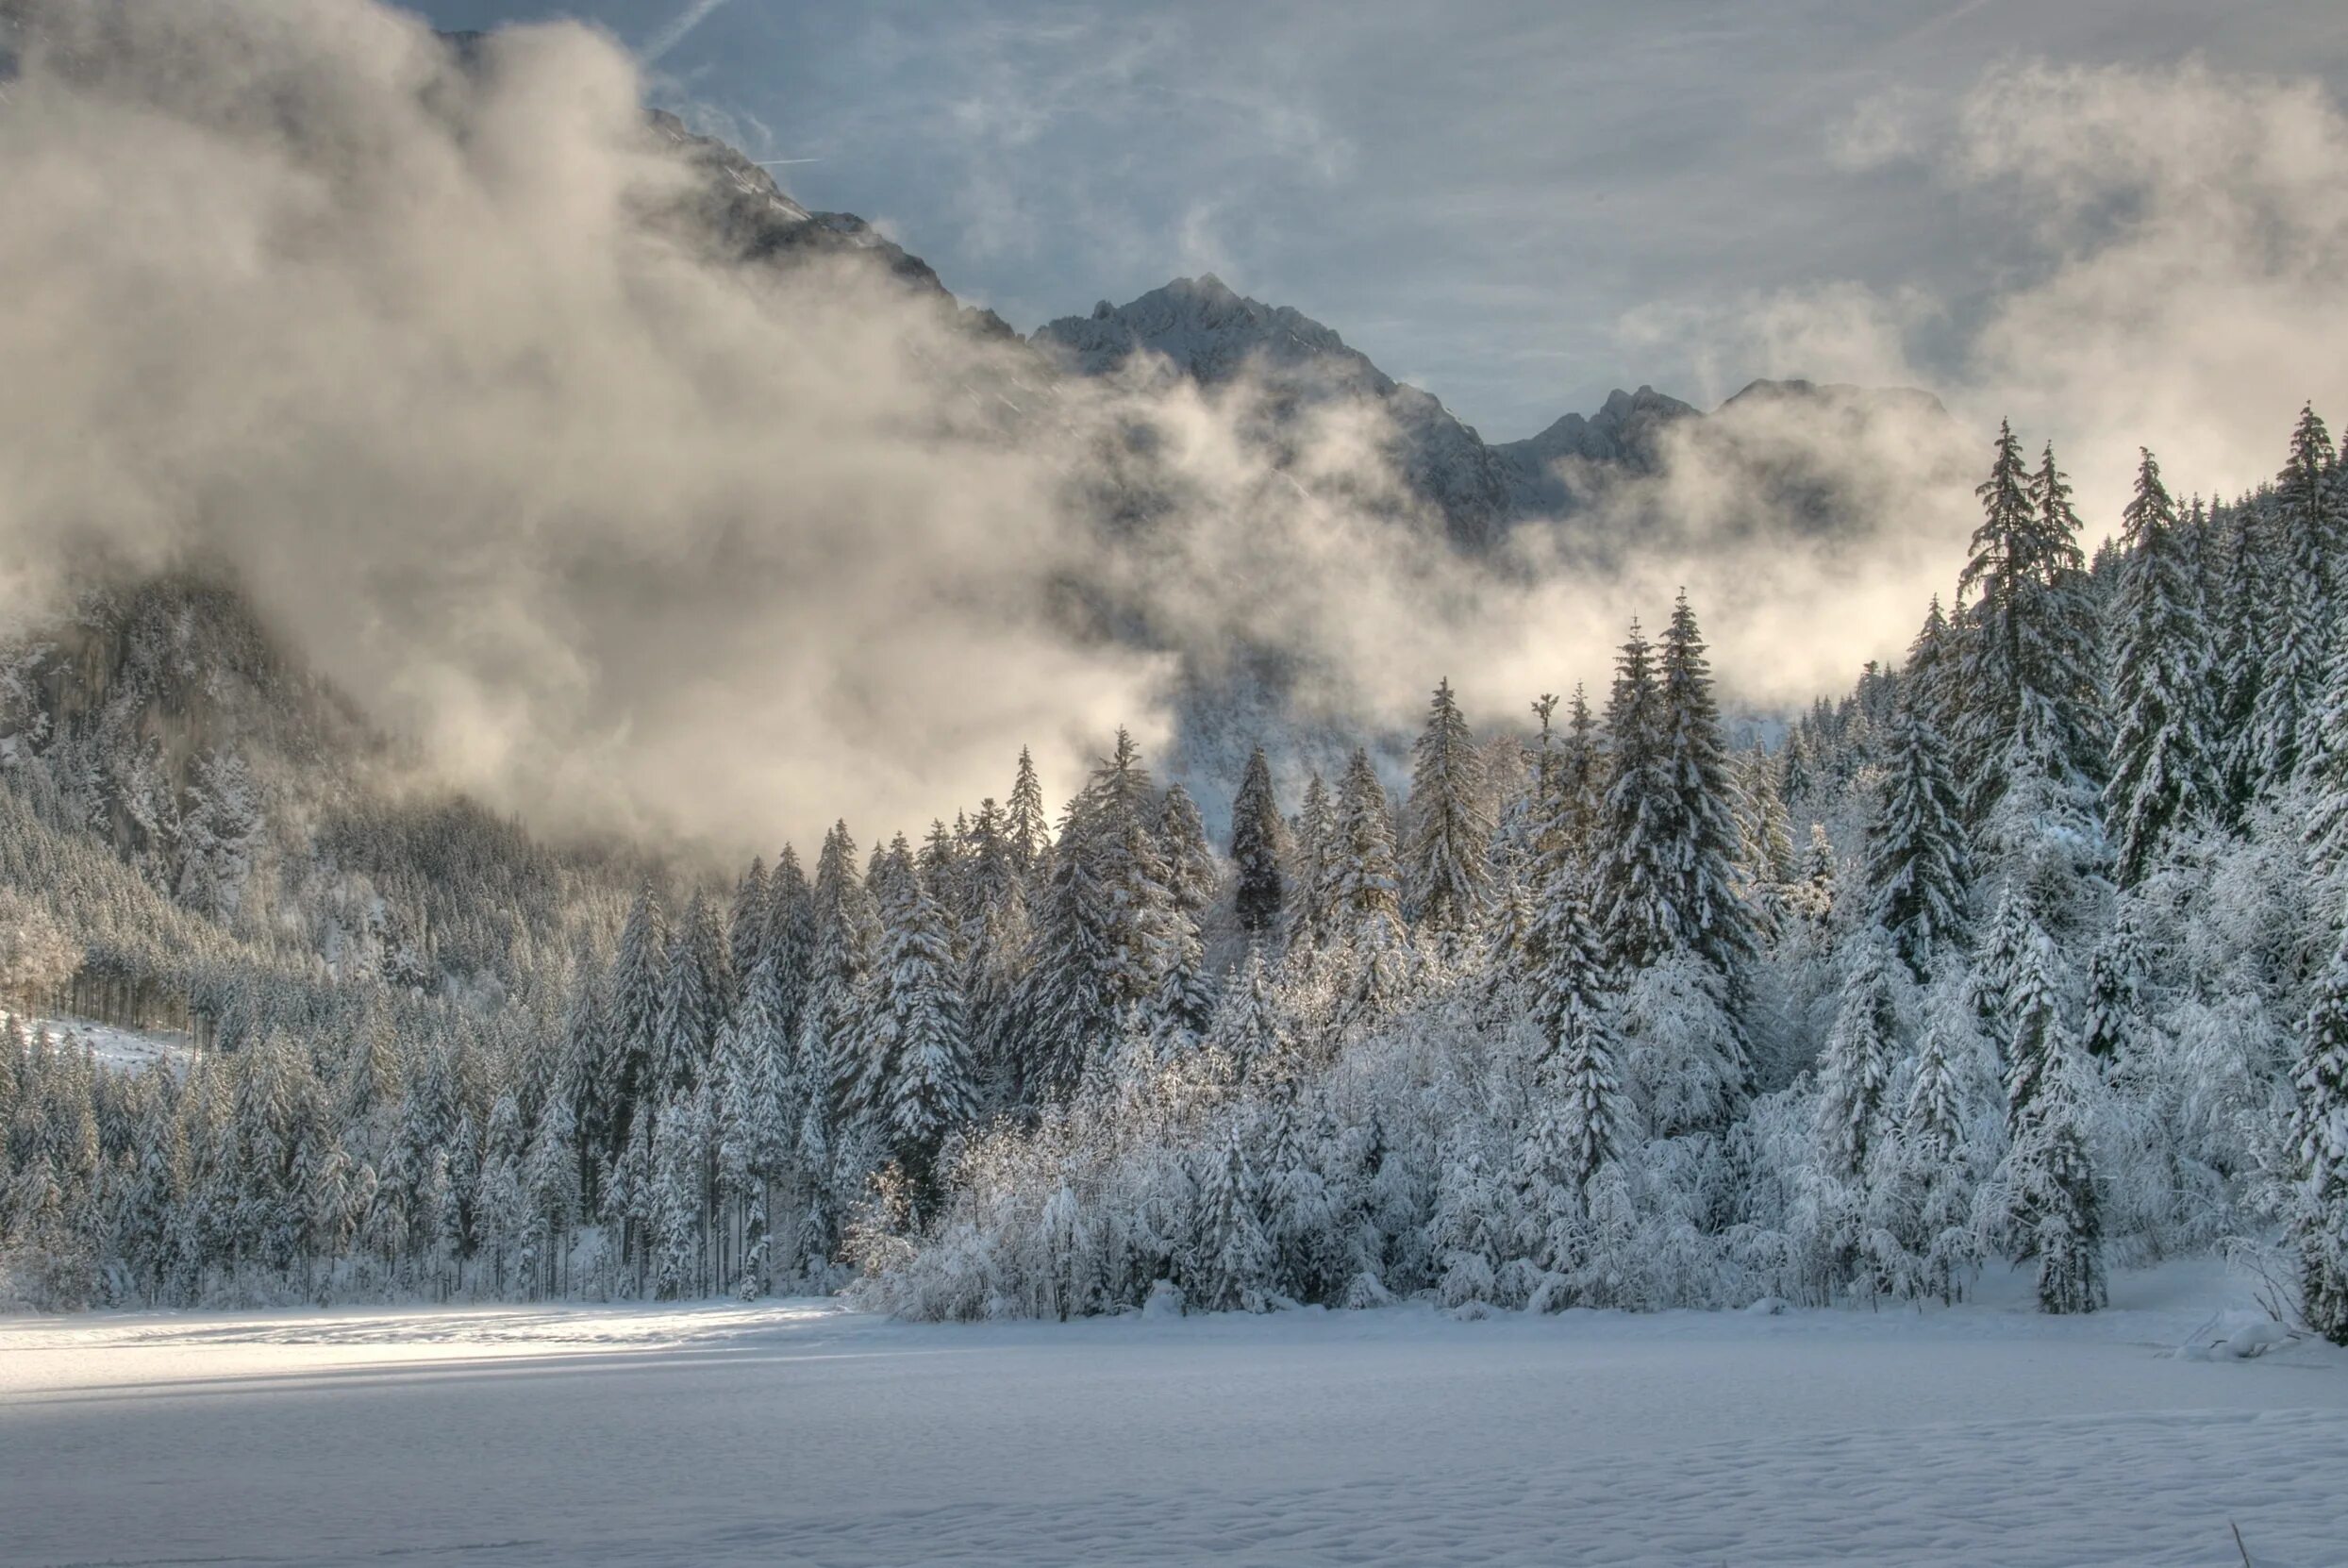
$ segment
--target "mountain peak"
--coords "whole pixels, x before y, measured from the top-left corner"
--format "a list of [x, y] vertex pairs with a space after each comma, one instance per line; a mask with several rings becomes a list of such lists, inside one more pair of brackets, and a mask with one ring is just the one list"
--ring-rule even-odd
[[1802, 403], [1858, 413], [1907, 412], [1946, 418], [1948, 412], [1938, 397], [1929, 392], [1910, 387], [1865, 387], [1849, 383], [1819, 383], [1801, 378], [1756, 378], [1720, 406], [1724, 409], [1738, 404], [1752, 405], [1770, 402]]
[[1275, 307], [1237, 292], [1212, 272], [1193, 277], [1178, 277], [1121, 306], [1101, 300], [1088, 316], [1059, 318], [1040, 327], [1030, 341], [1066, 355], [1080, 374], [1102, 375], [1121, 366], [1139, 350], [1163, 357], [1174, 370], [1209, 386], [1229, 381], [1250, 367], [1286, 380], [1300, 374], [1331, 384], [1327, 390], [1357, 389], [1384, 398], [1394, 384], [1332, 329], [1289, 307]]

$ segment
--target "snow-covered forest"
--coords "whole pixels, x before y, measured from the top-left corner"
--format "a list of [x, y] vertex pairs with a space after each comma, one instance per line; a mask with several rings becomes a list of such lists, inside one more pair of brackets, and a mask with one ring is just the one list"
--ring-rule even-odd
[[[2225, 501], [2178, 500], [2148, 452], [2123, 515], [2082, 525], [2056, 455], [1999, 431], [1970, 552], [1905, 657], [1740, 749], [1724, 734], [1698, 609], [1684, 598], [1625, 632], [1614, 668], [1479, 736], [1439, 683], [1401, 779], [1374, 734], [1339, 776], [1291, 779], [1292, 748], [1273, 732], [1214, 803], [1228, 838], [1122, 733], [1056, 816], [1024, 755], [1000, 799], [860, 843], [847, 824], [722, 886], [653, 859], [551, 849], [461, 804], [389, 803], [340, 785], [282, 792], [234, 749], [170, 760], [92, 710], [44, 709], [53, 644], [12, 653], [0, 833], [0, 988], [52, 1011], [193, 1026], [204, 1048], [186, 1070], [113, 1071], [13, 1021], [0, 1056], [0, 1230], [8, 1293], [48, 1306], [576, 1296], [669, 1298], [827, 1288], [918, 1319], [1435, 1301], [1460, 1310], [1962, 1298], [1985, 1268], [2024, 1263], [2049, 1313], [2096, 1310], [2110, 1268], [2228, 1248], [2260, 1258], [2310, 1326], [2348, 1343], [2348, 958], [2340, 934], [2348, 799], [2348, 463], [2308, 410], [2273, 483]], [[268, 690], [331, 706], [257, 652], [208, 691]]]

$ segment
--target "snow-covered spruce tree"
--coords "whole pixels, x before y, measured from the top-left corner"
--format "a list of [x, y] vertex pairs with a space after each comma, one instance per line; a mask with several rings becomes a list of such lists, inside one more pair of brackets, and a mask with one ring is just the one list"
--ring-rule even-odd
[[673, 934], [663, 973], [647, 1090], [654, 1104], [663, 1104], [687, 1093], [701, 1078], [709, 1060], [723, 1009], [722, 943], [713, 914], [705, 899], [696, 892]]
[[2047, 933], [2034, 923], [2027, 926], [2005, 993], [2003, 1013], [2006, 1029], [2005, 1072], [2008, 1135], [2019, 1139], [2036, 1102], [2072, 1047], [2062, 1015], [2068, 988], [2062, 961]]
[[1222, 879], [1196, 805], [1179, 783], [1166, 790], [1157, 826], [1157, 847], [1163, 863], [1168, 905], [1168, 942], [1163, 973], [1147, 1009], [1150, 1031], [1168, 1047], [1185, 1048], [1196, 1043], [1207, 1026], [1214, 1004], [1213, 989], [1207, 975], [1203, 926]]
[[1517, 991], [1546, 1051], [1557, 1049], [1575, 1008], [1593, 1011], [1609, 990], [1605, 944], [1590, 917], [1590, 875], [1577, 844], [1563, 831], [1542, 835], [1542, 846], [1531, 876], [1532, 909], [1517, 961], [1522, 971]]
[[1333, 931], [1350, 945], [1354, 973], [1354, 1006], [1363, 1016], [1374, 1016], [1401, 994], [1406, 933], [1402, 915], [1401, 882], [1389, 800], [1365, 750], [1357, 748], [1350, 759], [1338, 799], [1330, 862], [1335, 872], [1330, 914]]
[[1205, 1043], [1226, 1063], [1234, 1078], [1241, 1083], [1265, 1079], [1283, 1080], [1291, 1076], [1299, 1065], [1291, 1059], [1293, 1047], [1271, 965], [1265, 961], [1260, 945], [1251, 945], [1237, 974], [1224, 986], [1216, 1004]]
[[1320, 776], [1310, 775], [1289, 839], [1293, 861], [1285, 940], [1293, 947], [1312, 947], [1322, 942], [1329, 934], [1338, 858], [1335, 854], [1336, 809]]
[[1458, 941], [1483, 919], [1490, 888], [1489, 846], [1494, 824], [1488, 801], [1482, 759], [1447, 680], [1440, 683], [1431, 700], [1428, 720], [1414, 746], [1406, 860], [1406, 909], [1421, 930], [1446, 943]]
[[1990, 922], [1976, 949], [1966, 985], [1977, 1023], [1996, 1043], [2002, 1061], [2006, 1048], [2009, 1000], [2029, 941], [2039, 927], [2026, 885], [2011, 878], [2004, 884]]
[[1990, 477], [1978, 489], [1985, 511], [1960, 580], [1961, 621], [1957, 682], [1963, 707], [1961, 732], [1954, 738], [1965, 767], [1964, 788], [1972, 822], [1988, 823], [2012, 783], [2017, 737], [2027, 733], [2031, 750], [2058, 789], [2097, 791], [2105, 773], [2096, 715], [2096, 612], [2076, 537], [2079, 525], [2050, 446], [2038, 475], [2027, 474], [2010, 427], [2002, 424]]
[[765, 926], [766, 952], [774, 959], [776, 1016], [788, 1038], [797, 1041], [800, 1017], [812, 978], [816, 932], [814, 898], [794, 849], [787, 845], [780, 853], [769, 879], [769, 906]]
[[1492, 1302], [1498, 1294], [1498, 1270], [1507, 1241], [1501, 1210], [1503, 1185], [1490, 1170], [1478, 1140], [1471, 1134], [1451, 1139], [1442, 1150], [1433, 1211], [1427, 1226], [1427, 1243], [1438, 1271], [1437, 1298], [1443, 1306], [1456, 1309]]
[[2212, 660], [2206, 625], [2183, 529], [2152, 454], [2143, 450], [2133, 497], [2123, 514], [2125, 555], [2114, 607], [2112, 773], [2104, 794], [2105, 812], [2115, 849], [2115, 878], [2122, 888], [2132, 887], [2149, 872], [2171, 832], [2214, 816], [2219, 806], [2217, 772], [2211, 760], [2207, 706]]
[[1198, 1200], [1199, 1226], [1191, 1298], [1207, 1311], [1264, 1310], [1269, 1305], [1264, 1288], [1272, 1271], [1272, 1255], [1257, 1208], [1255, 1186], [1239, 1128], [1234, 1125], [1218, 1154], [1211, 1156]]
[[917, 1200], [925, 1200], [938, 1151], [949, 1132], [974, 1119], [977, 1106], [974, 1076], [944, 911], [930, 892], [900, 836], [891, 846], [881, 911], [885, 946], [880, 970], [873, 1056], [888, 1078], [875, 1096], [885, 1101], [891, 1150], [913, 1181]]
[[1874, 1148], [1868, 1172], [1861, 1262], [1880, 1285], [1907, 1300], [1933, 1297], [1954, 1303], [1981, 1262], [1981, 1244], [1973, 1219], [1974, 1176], [1962, 1088], [1948, 1045], [1953, 1023], [1939, 1016], [1926, 1023], [1911, 1069], [1907, 1100], [1898, 1123]]
[[1822, 1166], [1835, 1178], [1848, 1180], [1862, 1174], [1879, 1124], [1898, 1046], [1898, 1010], [1887, 968], [1886, 941], [1878, 934], [1872, 934], [1854, 943], [1840, 1005], [1822, 1055], [1816, 1124]]
[[1588, 843], [1598, 823], [1607, 774], [1595, 719], [1583, 685], [1577, 682], [1571, 698], [1554, 768], [1555, 805], [1549, 820], [1587, 853]]
[[1672, 901], [1679, 883], [1674, 814], [1678, 799], [1667, 750], [1661, 699], [1655, 676], [1652, 647], [1634, 620], [1620, 654], [1607, 714], [1607, 781], [1599, 815], [1599, 925], [1617, 964], [1636, 968], [1674, 949], [1679, 934], [1680, 917]]
[[582, 1109], [582, 1134], [608, 1159], [616, 1159], [629, 1138], [640, 1104], [653, 1080], [669, 934], [658, 894], [648, 884], [640, 891], [624, 926], [603, 990], [603, 1006], [597, 1028], [596, 1068], [587, 1080], [592, 1095]]
[[1102, 762], [1066, 812], [1035, 925], [1035, 949], [1018, 1006], [1025, 1026], [1017, 1076], [1023, 1100], [1033, 1107], [1072, 1092], [1093, 1062], [1107, 1059], [1128, 1014], [1157, 992], [1172, 957], [1173, 907], [1166, 868], [1157, 844], [1150, 776], [1129, 734], [1120, 729], [1112, 756]]
[[698, 1094], [688, 1093], [662, 1104], [651, 1144], [649, 1191], [642, 1216], [647, 1234], [651, 1287], [658, 1299], [669, 1300], [702, 1293], [700, 1176], [707, 1157], [707, 1115]]
[[1946, 742], [1962, 728], [1963, 710], [1956, 686], [1959, 672], [1957, 661], [1957, 637], [1947, 617], [1938, 592], [1931, 597], [1925, 621], [1910, 643], [1902, 672], [1897, 705], [1924, 719], [1933, 732]]
[[824, 1088], [825, 1134], [836, 1150], [866, 1125], [875, 1110], [862, 1096], [859, 1086], [871, 1087], [864, 1071], [870, 1001], [868, 989], [881, 938], [874, 895], [855, 867], [856, 845], [843, 822], [836, 822], [824, 841], [811, 893], [813, 926], [808, 993], [800, 1013], [800, 1057]]
[[738, 882], [725, 922], [729, 972], [739, 979], [747, 976], [771, 943], [769, 926], [773, 907], [771, 877], [762, 857], [757, 857]]
[[2323, 684], [2322, 710], [2314, 728], [2312, 748], [2302, 758], [2302, 783], [2306, 813], [2302, 837], [2317, 872], [2331, 875], [2348, 865], [2348, 617], [2344, 617], [2334, 642]]
[[2108, 1074], [2140, 1055], [2139, 1039], [2146, 1012], [2144, 991], [2146, 957], [2134, 904], [2123, 900], [2113, 926], [2091, 957], [2087, 978], [2086, 1014], [2080, 1043], [2088, 1058]]
[[1049, 859], [1053, 840], [1040, 780], [1027, 747], [1023, 746], [1017, 763], [1014, 783], [1007, 803], [1003, 831], [1007, 853], [1013, 868], [1022, 878], [1032, 879]]
[[2303, 409], [2285, 466], [2275, 482], [2272, 517], [2276, 573], [2268, 585], [2275, 592], [2265, 614], [2264, 669], [2251, 720], [2256, 772], [2267, 792], [2284, 790], [2297, 777], [2302, 758], [2315, 749], [2325, 699], [2323, 680], [2338, 629], [2336, 590], [2337, 559], [2348, 530], [2330, 475], [2334, 456], [2327, 429], [2310, 407]]
[[2262, 792], [2256, 721], [2266, 675], [2265, 625], [2272, 597], [2259, 508], [2247, 498], [2230, 509], [2214, 509], [2209, 528], [2223, 560], [2218, 596], [2207, 611], [2216, 628], [2211, 729], [2214, 760], [2220, 770], [2226, 826], [2238, 827], [2251, 801]]
[[2090, 1151], [2080, 1070], [2057, 1024], [2047, 1070], [2023, 1116], [2007, 1159], [2018, 1260], [2035, 1258], [2039, 1263], [2038, 1294], [2041, 1310], [2055, 1315], [2092, 1312], [2107, 1303], [2100, 1194]]
[[2300, 1050], [2292, 1074], [2295, 1101], [2286, 1146], [2287, 1209], [2290, 1234], [2300, 1255], [2304, 1316], [2310, 1326], [2336, 1343], [2348, 1344], [2348, 941], [2343, 942], [2321, 986], [2301, 1031]]
[[1774, 939], [1787, 913], [1785, 890], [1795, 875], [1792, 824], [1779, 790], [1780, 769], [1776, 759], [1764, 749], [1755, 748], [1742, 753], [1734, 773], [1740, 868], [1745, 875], [1758, 939]]
[[1256, 942], [1276, 939], [1281, 930], [1287, 892], [1283, 865], [1286, 856], [1286, 831], [1279, 813], [1268, 761], [1260, 744], [1251, 754], [1233, 807], [1230, 855], [1237, 871], [1235, 915], [1242, 930]]
[[1554, 1113], [1566, 1176], [1577, 1200], [1586, 1200], [1590, 1184], [1605, 1165], [1621, 1158], [1635, 1137], [1631, 1107], [1621, 1083], [1618, 1067], [1619, 1043], [1614, 1033], [1608, 998], [1576, 999], [1569, 1005], [1561, 1021], [1557, 1047], [1543, 1068], [1545, 1082], [1555, 1094]]
[[1676, 944], [1706, 959], [1735, 987], [1755, 952], [1751, 913], [1740, 892], [1735, 860], [1738, 842], [1726, 760], [1706, 648], [1684, 590], [1680, 592], [1660, 649], [1660, 692], [1663, 759], [1672, 782], [1671, 829], [1677, 874], [1669, 898], [1677, 927]]
[[1961, 949], [1967, 926], [1968, 850], [1957, 793], [1945, 768], [1943, 744], [1921, 701], [1910, 701], [1894, 713], [1888, 770], [1876, 808], [1868, 824], [1867, 862], [1871, 920], [1885, 930], [1912, 975], [1922, 981], [1941, 956]]
[[1808, 926], [1823, 933], [1831, 930], [1841, 897], [1841, 865], [1835, 845], [1823, 822], [1812, 822], [1798, 859], [1795, 878], [1786, 891], [1788, 908]]

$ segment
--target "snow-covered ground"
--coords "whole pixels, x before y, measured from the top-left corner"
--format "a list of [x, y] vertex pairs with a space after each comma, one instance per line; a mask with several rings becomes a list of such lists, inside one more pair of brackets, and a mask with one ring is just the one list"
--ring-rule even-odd
[[1424, 1310], [963, 1326], [898, 1325], [812, 1301], [680, 1308], [500, 1308], [0, 1320], [0, 1554], [7, 1563], [347, 1562], [387, 1558], [505, 1564], [1281, 1563], [2239, 1564], [2231, 1523], [2262, 1565], [2348, 1562], [2348, 1356], [2322, 1344], [2288, 1343], [2250, 1360], [2179, 1357], [2255, 1321], [2243, 1286], [2201, 1264], [2118, 1279], [2115, 1311], [2056, 1321], [2024, 1311], [2016, 1281], [1991, 1280], [1993, 1303], [1951, 1312], [1506, 1316], [1463, 1323]]
[[[182, 1072], [194, 1056], [193, 1041], [184, 1030], [132, 1030], [73, 1016], [60, 1015], [48, 1017], [27, 1016], [24, 1022], [28, 1032], [45, 1028], [61, 1044], [75, 1050], [86, 1044], [102, 1065], [118, 1069], [139, 1069], [162, 1064]], [[0, 1024], [6, 1024], [13, 1015], [0, 1009]]]

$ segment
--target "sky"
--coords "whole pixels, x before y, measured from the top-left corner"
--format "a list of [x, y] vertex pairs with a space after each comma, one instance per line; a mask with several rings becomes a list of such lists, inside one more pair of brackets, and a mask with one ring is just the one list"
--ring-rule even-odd
[[1932, 305], [1903, 321], [1903, 342], [1918, 379], [1959, 381], [1973, 323], [2003, 290], [2057, 263], [2006, 210], [1905, 160], [1854, 156], [1893, 135], [1884, 111], [1929, 113], [2005, 59], [2160, 69], [2196, 58], [2223, 75], [2315, 76], [2339, 96], [2348, 78], [2348, 34], [2333, 0], [1675, 0], [1670, 4], [1044, 4], [991, 0], [955, 5], [731, 0], [429, 0], [419, 8], [443, 28], [567, 15], [605, 26], [645, 62], [652, 96], [766, 159], [786, 188], [813, 207], [854, 211], [884, 225], [966, 299], [991, 306], [1021, 330], [1200, 272], [1330, 324], [1391, 375], [1428, 388], [1492, 441], [1515, 440], [1641, 381], [1709, 407], [1757, 375], [1822, 375], [1806, 344], [1728, 343], [1716, 326], [1781, 292], [1843, 285]]
[[[2333, 32], [2308, 12], [2235, 5], [2224, 38], [2153, 6], [1831, 21], [1822, 8], [1670, 7], [1670, 24], [1476, 11], [1438, 27], [1367, 0], [1338, 29], [1280, 9], [844, 11], [741, 0], [606, 11], [582, 25], [513, 27], [460, 58], [428, 31], [500, 20], [450, 3], [427, 19], [374, 0], [0, 0], [19, 58], [0, 103], [0, 616], [45, 614], [80, 568], [226, 562], [307, 659], [460, 787], [531, 816], [736, 844], [814, 843], [838, 812], [908, 830], [1003, 791], [1024, 745], [1058, 800], [1121, 723], [1164, 758], [1190, 682], [1221, 680], [1233, 648], [1274, 652], [1297, 683], [1281, 724], [1384, 734], [1448, 677], [1477, 725], [1522, 725], [1531, 694], [1604, 682], [1624, 627], [1690, 596], [1732, 700], [1774, 710], [1845, 688], [1864, 659], [1895, 657], [1963, 561], [1990, 434], [2007, 415], [2032, 456], [2057, 442], [2091, 541], [2109, 534], [2151, 446], [2178, 494], [2235, 495], [2275, 472], [2303, 402], [2348, 413], [2337, 323], [2348, 259], [2348, 111]], [[648, 97], [771, 159], [802, 199], [885, 223], [960, 292], [1025, 327], [1199, 271], [1318, 317], [1501, 440], [1641, 382], [1710, 405], [1759, 375], [1932, 388], [1956, 418], [1819, 419], [1800, 401], [1747, 400], [1669, 439], [1657, 472], [1565, 519], [1517, 522], [1503, 572], [1452, 551], [1392, 470], [1383, 409], [1333, 404], [1264, 443], [1253, 378], [1218, 389], [1141, 374], [1060, 382], [1036, 406], [1033, 362], [857, 265], [744, 269], [690, 239], [680, 165], [642, 115]], [[1825, 533], [1756, 493], [1747, 459], [1832, 483], [1854, 525]], [[1099, 485], [1151, 496], [1147, 529], [1099, 527]], [[1238, 712], [1206, 737], [1237, 756], [1254, 719]], [[1075, 608], [1150, 636], [1103, 643]]]

